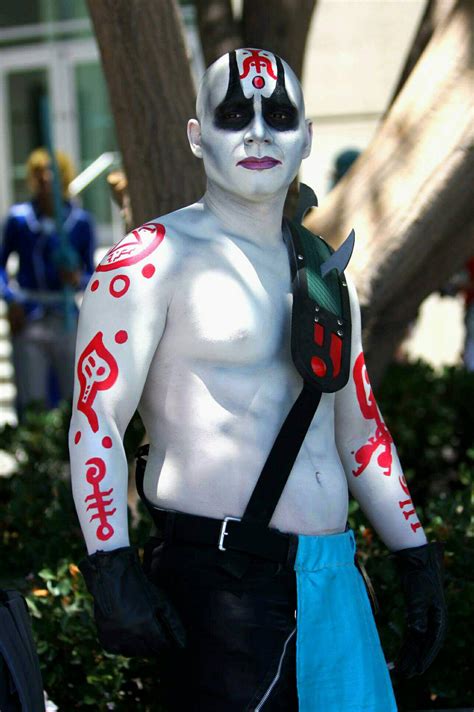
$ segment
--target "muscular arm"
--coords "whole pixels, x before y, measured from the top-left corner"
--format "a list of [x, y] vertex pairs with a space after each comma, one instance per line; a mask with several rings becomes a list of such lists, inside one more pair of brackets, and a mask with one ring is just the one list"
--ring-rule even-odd
[[361, 322], [359, 305], [355, 289], [349, 280], [352, 324], [351, 370], [348, 384], [336, 394], [335, 416], [336, 442], [348, 481], [350, 491], [381, 538], [390, 550], [396, 551], [404, 548], [420, 546], [426, 543], [426, 537], [417, 516], [403, 473], [394, 443], [375, 401], [364, 360], [361, 341]]
[[128, 469], [123, 444], [124, 432], [139, 402], [150, 364], [164, 329], [170, 296], [174, 260], [172, 245], [162, 226], [150, 223], [129, 234], [108, 253], [93, 275], [86, 292], [81, 310], [76, 349], [75, 386], [69, 440], [73, 493], [76, 507], [89, 554], [101, 549], [107, 551], [128, 545], [127, 510]]

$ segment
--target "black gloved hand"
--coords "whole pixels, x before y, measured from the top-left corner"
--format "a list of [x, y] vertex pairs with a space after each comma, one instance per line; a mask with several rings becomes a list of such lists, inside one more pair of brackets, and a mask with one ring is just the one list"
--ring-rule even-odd
[[89, 591], [94, 596], [94, 612], [100, 643], [107, 652], [128, 656], [142, 656], [147, 657], [158, 654], [170, 647], [185, 647], [185, 633], [179, 616], [164, 594], [148, 580], [141, 566], [137, 550], [133, 547], [124, 547], [109, 552], [99, 551], [85, 558], [79, 565]]
[[441, 647], [445, 636], [447, 624], [447, 613], [443, 590], [443, 544], [431, 543], [417, 547], [405, 549], [393, 554], [400, 575], [406, 606], [407, 628], [403, 644], [395, 665], [395, 672], [404, 677], [408, 678], [424, 673], [431, 664]]

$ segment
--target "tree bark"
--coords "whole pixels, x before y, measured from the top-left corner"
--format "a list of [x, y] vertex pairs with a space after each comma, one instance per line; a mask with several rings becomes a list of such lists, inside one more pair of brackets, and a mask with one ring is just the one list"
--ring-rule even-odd
[[424, 298], [437, 289], [460, 267], [473, 252], [474, 212], [472, 189], [474, 182], [473, 50], [474, 42], [474, 7], [471, 0], [458, 0], [452, 12], [436, 28], [430, 41], [370, 146], [326, 199], [320, 209], [311, 213], [306, 222], [310, 229], [323, 235], [336, 247], [354, 226], [356, 230], [356, 248], [349, 270], [357, 285], [364, 316], [364, 342], [373, 382], [379, 381], [410, 321], [415, 318], [418, 307]]
[[449, 16], [455, 6], [456, 0], [426, 0], [426, 6], [418, 28], [391, 99], [387, 107], [387, 112], [391, 108], [402, 88], [429, 42], [436, 27]]
[[133, 215], [134, 226], [193, 202], [202, 195], [205, 185], [202, 162], [194, 158], [190, 152], [186, 135], [187, 120], [195, 114], [194, 104], [195, 96], [176, 0], [161, 2], [151, 0], [87, 0], [100, 50], [125, 171], [127, 176]]
[[306, 41], [311, 20], [317, 0], [274, 0], [270, 3], [266, 0], [245, 0], [243, 8], [242, 25], [242, 34], [246, 46], [266, 49], [279, 55], [290, 65], [297, 76], [301, 78]]
[[234, 17], [231, 0], [194, 0], [197, 12], [197, 20], [206, 66], [208, 66], [225, 53], [243, 46], [244, 42], [241, 35], [240, 28]]

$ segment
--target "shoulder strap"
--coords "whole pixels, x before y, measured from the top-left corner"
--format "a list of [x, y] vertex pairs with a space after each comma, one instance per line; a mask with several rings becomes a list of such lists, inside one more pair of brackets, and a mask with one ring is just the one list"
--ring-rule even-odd
[[285, 487], [287, 481], [304, 439], [318, 407], [322, 393], [311, 387], [305, 382], [301, 392], [288, 414], [279, 432], [266, 461], [243, 516], [243, 520], [248, 519], [257, 520], [264, 525], [268, 526]]
[[333, 392], [345, 386], [349, 376], [351, 331], [350, 306], [345, 279], [333, 271], [323, 279], [320, 269], [322, 263], [329, 258], [333, 251], [323, 240], [296, 223], [285, 220], [284, 233], [292, 270], [293, 301], [291, 338], [292, 355], [294, 362], [304, 381], [303, 389], [288, 414], [269, 454], [243, 516], [243, 520], [254, 519], [267, 527], [270, 522], [317, 409], [323, 392]]

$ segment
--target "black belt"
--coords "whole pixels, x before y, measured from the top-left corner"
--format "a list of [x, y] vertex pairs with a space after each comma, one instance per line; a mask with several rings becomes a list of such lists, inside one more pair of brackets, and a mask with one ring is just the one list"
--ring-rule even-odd
[[226, 517], [222, 520], [196, 515], [160, 509], [149, 505], [148, 507], [156, 527], [158, 536], [168, 543], [174, 542], [179, 543], [214, 547], [222, 551], [231, 550], [243, 552], [284, 564], [289, 560], [292, 536], [281, 532], [276, 529], [267, 527], [258, 522], [246, 521], [233, 517]]

